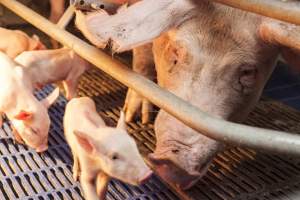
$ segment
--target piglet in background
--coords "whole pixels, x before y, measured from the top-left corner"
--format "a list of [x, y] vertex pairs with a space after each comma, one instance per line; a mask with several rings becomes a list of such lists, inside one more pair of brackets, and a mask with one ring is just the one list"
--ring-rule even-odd
[[76, 91], [78, 84], [79, 78], [90, 66], [90, 64], [72, 51], [72, 50], [65, 48], [52, 50], [34, 51], [30, 51], [24, 52], [14, 59], [19, 63], [26, 68], [24, 69], [30, 77], [35, 87], [40, 87], [47, 84], [51, 83], [55, 83], [59, 81], [63, 81], [63, 85], [65, 89], [67, 99], [70, 99], [76, 96]]
[[[0, 114], [5, 114], [11, 122], [14, 130], [13, 132], [16, 140], [21, 143], [24, 143], [38, 152], [42, 152], [48, 149], [48, 134], [50, 126], [50, 119], [47, 111], [50, 106], [56, 99], [59, 95], [59, 88], [55, 89], [48, 97], [39, 102], [33, 94], [33, 86], [29, 77], [24, 70], [24, 67], [15, 62], [4, 53], [0, 52], [0, 85], [1, 83], [0, 92]], [[2, 118], [0, 118], [0, 124], [2, 124]]]
[[41, 42], [38, 36], [34, 35], [30, 37], [25, 33], [19, 30], [11, 30], [3, 28], [0, 27], [0, 38], [5, 38], [4, 40], [0, 40], [0, 51], [1, 51], [7, 54], [10, 58], [14, 58], [24, 51], [37, 50], [46, 49], [45, 45]]
[[97, 113], [95, 103], [88, 97], [72, 99], [67, 105], [64, 120], [64, 126], [66, 139], [71, 148], [74, 160], [73, 171], [74, 179], [77, 179], [79, 170], [81, 170], [80, 180], [85, 197], [89, 200], [104, 199], [109, 181], [112, 177], [130, 184], [135, 185], [141, 184], [151, 176], [152, 172], [144, 162], [142, 157], [139, 153], [137, 146], [133, 138], [132, 139], [126, 131], [124, 116], [122, 112], [117, 127], [114, 128], [106, 126], [105, 123]]

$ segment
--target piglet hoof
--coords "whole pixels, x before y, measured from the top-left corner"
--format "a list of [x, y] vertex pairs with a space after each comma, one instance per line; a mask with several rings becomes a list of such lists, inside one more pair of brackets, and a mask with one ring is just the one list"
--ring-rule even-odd
[[79, 179], [79, 172], [77, 171], [73, 171], [73, 177], [74, 181], [78, 181]]
[[144, 124], [151, 122], [152, 117], [151, 113], [152, 115], [153, 106], [148, 100], [141, 96], [137, 93], [131, 89], [129, 89], [127, 93], [127, 96], [125, 101], [124, 110], [126, 116], [125, 120], [126, 122], [130, 122], [134, 120], [135, 116], [141, 116], [142, 122]]

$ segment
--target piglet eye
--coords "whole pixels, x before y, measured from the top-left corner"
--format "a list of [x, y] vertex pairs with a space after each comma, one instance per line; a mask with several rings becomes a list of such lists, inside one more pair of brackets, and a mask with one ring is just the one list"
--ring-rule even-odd
[[112, 155], [111, 158], [113, 160], [118, 160], [119, 158], [118, 153], [117, 155], [116, 153]]

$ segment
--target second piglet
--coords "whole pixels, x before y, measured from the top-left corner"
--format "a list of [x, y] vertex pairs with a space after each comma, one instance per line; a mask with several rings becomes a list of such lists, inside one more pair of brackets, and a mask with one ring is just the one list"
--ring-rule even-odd
[[34, 50], [38, 50], [47, 49], [44, 45], [36, 35], [34, 35], [30, 37], [25, 33], [23, 31], [17, 30], [11, 30], [0, 27], [0, 39], [1, 37], [0, 44], [0, 51], [1, 51], [6, 54], [11, 58], [14, 58], [24, 51]]
[[42, 86], [46, 84], [62, 81], [66, 92], [67, 99], [70, 99], [76, 96], [76, 91], [79, 77], [84, 73], [84, 71], [90, 67], [89, 63], [76, 54], [75, 54], [73, 50], [65, 48], [51, 50], [29, 51], [24, 52], [15, 58], [15, 61], [23, 65], [25, 69], [29, 75], [34, 85], [38, 86]]
[[72, 99], [67, 105], [64, 119], [64, 126], [66, 139], [70, 146], [72, 151], [74, 160], [73, 173], [74, 178], [77, 179], [79, 167], [81, 171], [80, 181], [82, 186], [85, 197], [89, 200], [99, 199], [104, 199], [106, 192], [108, 183], [111, 177], [118, 179], [130, 184], [137, 185], [148, 179], [152, 174], [152, 172], [144, 162], [139, 152], [135, 141], [130, 137], [126, 131], [124, 117], [123, 113], [122, 113], [117, 126], [114, 128], [106, 126], [103, 120], [97, 113], [95, 103], [89, 98], [84, 97]]
[[[48, 134], [50, 126], [50, 119], [47, 111], [50, 105], [56, 100], [59, 95], [59, 90], [57, 89], [46, 98], [39, 102], [33, 94], [33, 89], [31, 81], [23, 67], [14, 61], [4, 53], [0, 52], [0, 85], [1, 83], [0, 92], [0, 114], [5, 114], [11, 122], [14, 132], [15, 138], [19, 143], [24, 143], [39, 152], [47, 151], [48, 145]], [[0, 126], [2, 120], [0, 116]]]

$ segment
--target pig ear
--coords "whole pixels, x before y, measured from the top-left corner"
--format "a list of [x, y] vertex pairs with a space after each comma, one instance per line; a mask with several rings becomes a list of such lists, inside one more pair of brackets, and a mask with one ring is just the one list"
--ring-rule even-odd
[[86, 136], [88, 135], [82, 132], [78, 131], [75, 130], [74, 133], [79, 144], [86, 152], [90, 154], [94, 152], [95, 152], [96, 149], [95, 148], [94, 143], [93, 145], [92, 141], [89, 136]]
[[25, 121], [31, 119], [33, 117], [33, 113], [31, 112], [25, 111], [21, 111], [16, 115], [15, 114], [14, 119], [21, 120], [21, 121]]
[[126, 130], [125, 115], [123, 111], [120, 112], [120, 117], [118, 121], [117, 128], [119, 129]]
[[47, 108], [49, 108], [56, 100], [59, 96], [59, 88], [57, 87], [53, 92], [44, 99], [41, 101], [43, 105]]
[[260, 25], [259, 30], [259, 35], [265, 42], [283, 47], [288, 47], [293, 49], [300, 50], [300, 26], [298, 26], [291, 24], [275, 20], [271, 20], [269, 19], [267, 20], [266, 20]]

